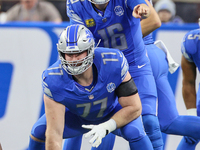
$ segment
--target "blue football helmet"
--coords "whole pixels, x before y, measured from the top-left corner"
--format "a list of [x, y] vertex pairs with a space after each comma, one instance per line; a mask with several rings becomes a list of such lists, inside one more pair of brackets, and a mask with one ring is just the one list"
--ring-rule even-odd
[[[73, 75], [77, 75], [82, 73], [86, 71], [93, 63], [94, 48], [94, 44], [95, 44], [93, 35], [89, 29], [88, 30], [85, 26], [78, 24], [74, 24], [76, 25], [71, 25], [69, 26], [61, 33], [60, 38], [57, 45], [57, 49], [59, 54], [60, 61], [61, 59], [62, 66], [67, 73]], [[73, 54], [82, 53], [83, 51], [87, 51], [87, 56], [84, 58], [80, 60], [74, 61], [66, 61], [65, 58], [65, 53], [69, 54]]]

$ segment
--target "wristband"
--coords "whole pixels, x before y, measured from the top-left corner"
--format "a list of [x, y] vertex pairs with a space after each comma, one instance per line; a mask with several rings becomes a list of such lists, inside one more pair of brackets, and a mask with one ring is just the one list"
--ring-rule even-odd
[[192, 109], [187, 109], [187, 114], [193, 116], [197, 116], [197, 109], [195, 108], [190, 108]]
[[106, 135], [111, 132], [115, 130], [117, 127], [117, 125], [114, 119], [111, 119], [107, 121], [101, 124], [101, 125], [105, 126], [104, 127], [108, 132], [107, 131]]

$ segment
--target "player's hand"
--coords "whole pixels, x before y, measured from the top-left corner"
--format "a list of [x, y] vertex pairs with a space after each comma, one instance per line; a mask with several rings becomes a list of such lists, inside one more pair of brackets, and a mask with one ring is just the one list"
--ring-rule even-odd
[[132, 13], [133, 17], [138, 18], [143, 18], [143, 19], [148, 17], [150, 14], [150, 10], [148, 6], [144, 4], [140, 4], [136, 6], [135, 5], [133, 12]]
[[112, 119], [111, 119], [107, 121], [98, 125], [82, 125], [83, 128], [87, 129], [91, 129], [90, 131], [85, 134], [85, 138], [88, 138], [92, 136], [92, 137], [89, 142], [91, 145], [92, 143], [92, 146], [97, 148], [101, 143], [102, 142], [102, 138], [103, 138], [109, 133], [115, 130], [116, 128], [116, 122]]
[[99, 125], [82, 125], [82, 127], [87, 129], [91, 129], [91, 131], [90, 131], [85, 134], [85, 138], [88, 138], [92, 136], [92, 137], [89, 142], [91, 145], [92, 143], [92, 146], [97, 148], [101, 143], [102, 142], [102, 138], [103, 138], [107, 135], [108, 131], [109, 130], [106, 130], [101, 124]]

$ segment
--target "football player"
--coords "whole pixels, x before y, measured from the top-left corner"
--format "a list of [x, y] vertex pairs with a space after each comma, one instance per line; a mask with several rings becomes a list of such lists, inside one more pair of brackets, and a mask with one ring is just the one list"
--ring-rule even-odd
[[[197, 68], [199, 72], [200, 70], [200, 29], [196, 29], [188, 32], [184, 37], [182, 43], [181, 51], [182, 53], [181, 64], [183, 76], [182, 85], [182, 93], [183, 97], [187, 110], [188, 114], [194, 116], [200, 116], [200, 87], [198, 87], [198, 91], [196, 91], [196, 84]], [[199, 138], [194, 138], [193, 136], [187, 137], [186, 135], [181, 141], [177, 149], [178, 150], [194, 150], [196, 146], [199, 141]], [[200, 25], [200, 18], [199, 20], [199, 27]], [[199, 123], [195, 125], [199, 126]], [[199, 133], [195, 133], [198, 134], [199, 136]]]
[[128, 70], [129, 69], [127, 61], [122, 52], [116, 49], [102, 48], [94, 48], [94, 39], [92, 34], [84, 25], [70, 25], [63, 31], [58, 42], [57, 47], [59, 55], [59, 60], [43, 72], [43, 89], [44, 95], [45, 113], [34, 125], [31, 132], [29, 147], [29, 150], [62, 150], [62, 138], [69, 138], [81, 135], [85, 133], [85, 137], [91, 137], [90, 141], [93, 147], [98, 147], [105, 136], [111, 132], [116, 135], [121, 136], [129, 142], [131, 150], [135, 149], [142, 150], [154, 150], [148, 137], [145, 133], [140, 115], [142, 110], [140, 99], [138, 93], [137, 88]]
[[129, 64], [129, 71], [137, 86], [139, 95], [141, 99], [142, 105], [142, 118], [145, 130], [147, 134], [150, 139], [155, 150], [163, 150], [163, 142], [159, 124], [158, 119], [156, 115], [156, 104], [157, 96], [156, 87], [151, 68], [150, 63], [144, 43], [142, 37], [140, 22], [140, 18], [146, 18], [150, 15], [150, 11], [147, 3], [143, 0], [83, 0], [67, 0], [67, 13], [70, 19], [71, 24], [82, 24], [89, 28], [93, 34], [97, 44], [99, 41], [99, 46], [104, 47], [116, 48], [121, 50], [127, 59]]

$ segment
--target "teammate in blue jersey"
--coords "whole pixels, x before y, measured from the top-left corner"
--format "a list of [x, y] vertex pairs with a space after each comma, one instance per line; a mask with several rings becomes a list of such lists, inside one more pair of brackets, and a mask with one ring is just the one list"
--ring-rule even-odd
[[[198, 116], [200, 116], [200, 85], [198, 88], [198, 92], [196, 92], [196, 78], [197, 74], [196, 70], [197, 68], [199, 72], [200, 70], [200, 29], [196, 29], [196, 30], [189, 31], [183, 38], [181, 50], [182, 54], [181, 64], [183, 76], [182, 85], [183, 85], [182, 89], [182, 93], [185, 104], [189, 115]], [[178, 150], [194, 150], [196, 146], [200, 139], [188, 137], [184, 137], [181, 141], [177, 149]], [[199, 25], [200, 27], [200, 23], [199, 21]]]
[[135, 84], [128, 70], [129, 69], [127, 61], [122, 52], [116, 49], [102, 48], [94, 48], [94, 39], [92, 34], [84, 25], [70, 25], [61, 34], [57, 47], [59, 55], [59, 60], [43, 72], [43, 89], [44, 95], [45, 113], [34, 125], [31, 132], [31, 136], [29, 146], [29, 150], [62, 150], [62, 139], [78, 136], [85, 133], [86, 138], [92, 136], [89, 142], [92, 143], [92, 147], [98, 147], [105, 136], [111, 132], [114, 134], [122, 137], [128, 141], [131, 149], [149, 150], [153, 150], [151, 142], [145, 133], [140, 115], [141, 115], [142, 108], [136, 85]]
[[[169, 66], [169, 70], [172, 74], [176, 69], [177, 67], [173, 68], [173, 66], [177, 66], [177, 65], [170, 57], [170, 55], [164, 44], [160, 41], [155, 41], [156, 45], [155, 45], [151, 35], [144, 37], [144, 41], [148, 52], [148, 56], [149, 56], [152, 68], [154, 77], [155, 78], [158, 96], [158, 116], [161, 129], [161, 131], [168, 134], [188, 136], [192, 137], [196, 139], [200, 139], [200, 128], [199, 123], [200, 125], [200, 119], [199, 117], [189, 116], [179, 115], [176, 106], [175, 98], [168, 81], [168, 68]], [[179, 150], [193, 150], [192, 146], [191, 148], [185, 146], [180, 143], [181, 147]], [[149, 18], [142, 20], [147, 22]], [[141, 25], [143, 26], [143, 24], [141, 21]], [[148, 23], [143, 22], [146, 24]], [[151, 21], [150, 19], [149, 22]]]
[[150, 12], [148, 6], [144, 0], [83, 0], [67, 0], [67, 13], [70, 19], [71, 24], [77, 24], [75, 23], [83, 24], [89, 28], [93, 32], [94, 37], [97, 44], [99, 41], [99, 46], [116, 48], [121, 50], [127, 59], [129, 64], [129, 71], [136, 84], [138, 88], [138, 92], [140, 96], [142, 104], [142, 117], [145, 130], [147, 134], [150, 139], [155, 150], [163, 150], [163, 142], [159, 124], [158, 119], [156, 115], [156, 105], [157, 95], [155, 83], [146, 49], [144, 43], [142, 39], [142, 35], [140, 23], [140, 18], [144, 18], [149, 16]]
[[[186, 116], [179, 116], [176, 106], [175, 98], [169, 83], [168, 80], [168, 69], [172, 73], [177, 69], [178, 65], [171, 58], [169, 53], [161, 41], [156, 42], [157, 46], [155, 45], [151, 34], [149, 34], [161, 25], [159, 18], [155, 10], [151, 6], [151, 14], [148, 18], [141, 21], [142, 32], [145, 37], [143, 38], [145, 43], [148, 54], [151, 64], [156, 84], [158, 95], [158, 116], [160, 125], [162, 132], [169, 134], [182, 135], [186, 135], [200, 139], [199, 130], [200, 132], [200, 126], [196, 126], [200, 123], [200, 118], [196, 117]], [[115, 135], [110, 134], [105, 138], [103, 140], [103, 144], [97, 150], [112, 149], [114, 143]], [[71, 146], [73, 142], [67, 140], [65, 144], [69, 146], [70, 144]], [[146, 1], [149, 7], [151, 2]], [[68, 148], [64, 150], [69, 150]]]
[[[160, 21], [158, 16], [154, 9], [151, 9], [151, 14], [148, 18], [141, 21], [142, 32], [145, 37], [143, 38], [145, 43], [148, 54], [150, 60], [153, 73], [156, 83], [157, 90], [158, 96], [158, 117], [161, 129], [161, 131], [168, 134], [188, 136], [195, 138], [200, 139], [200, 119], [199, 117], [179, 115], [176, 107], [176, 103], [174, 95], [168, 81], [168, 69], [172, 73], [176, 70], [178, 66], [171, 57], [169, 52], [166, 48], [162, 41], [158, 41], [154, 42], [152, 35], [148, 33], [156, 29], [156, 27], [159, 27]], [[98, 150], [102, 150], [107, 149], [112, 149], [115, 137], [111, 134], [105, 138], [102, 143]], [[184, 144], [180, 143], [178, 150], [194, 150], [195, 143], [190, 144], [196, 140], [191, 141], [191, 139], [187, 138], [187, 142], [189, 140], [188, 146]], [[200, 39], [200, 36], [198, 32], [198, 36], [195, 37]], [[192, 108], [196, 106], [195, 102]], [[191, 77], [190, 76], [191, 73], [186, 76]], [[187, 95], [192, 98], [193, 96]], [[194, 110], [189, 110], [190, 112]]]

